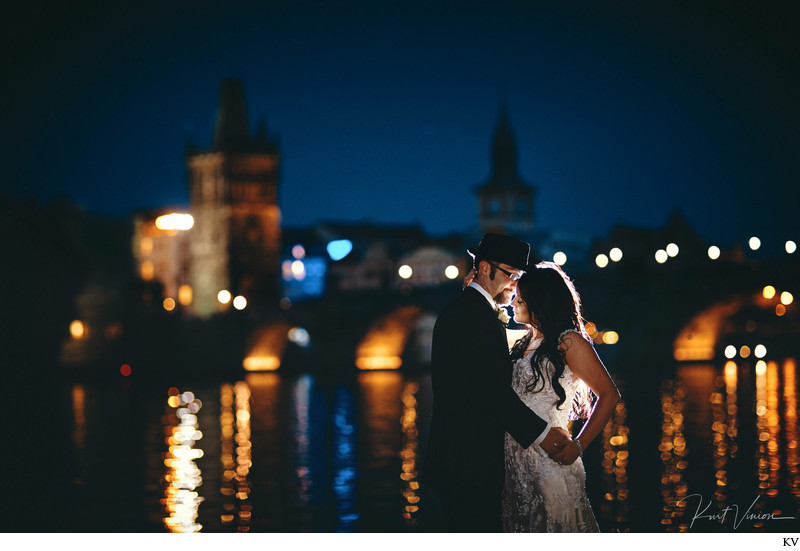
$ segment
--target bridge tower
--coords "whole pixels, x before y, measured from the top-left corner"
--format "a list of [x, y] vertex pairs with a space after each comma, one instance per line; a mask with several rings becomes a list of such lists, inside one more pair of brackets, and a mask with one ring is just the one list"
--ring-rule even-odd
[[228, 290], [233, 296], [242, 295], [248, 300], [248, 308], [261, 308], [276, 300], [278, 293], [280, 238], [280, 212], [277, 201], [280, 154], [278, 144], [268, 138], [265, 124], [261, 123], [255, 135], [250, 134], [243, 84], [235, 78], [222, 81], [213, 145], [205, 151], [187, 150], [187, 166], [191, 208], [195, 221], [191, 234], [190, 254], [191, 260], [190, 277], [194, 295], [193, 314], [204, 319], [225, 308], [216, 298], [220, 290]]

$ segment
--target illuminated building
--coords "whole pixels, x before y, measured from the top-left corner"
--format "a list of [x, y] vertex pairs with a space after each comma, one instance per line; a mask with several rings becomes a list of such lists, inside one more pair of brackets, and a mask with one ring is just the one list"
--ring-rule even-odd
[[145, 281], [159, 281], [163, 287], [163, 299], [170, 298], [177, 301], [181, 292], [181, 286], [188, 286], [190, 279], [190, 226], [165, 225], [162, 221], [173, 215], [192, 216], [175, 209], [160, 209], [136, 213], [134, 219], [133, 251], [139, 277]]
[[277, 143], [269, 139], [262, 123], [254, 136], [250, 133], [243, 88], [240, 81], [229, 79], [222, 82], [214, 140], [210, 149], [204, 151], [188, 150], [187, 159], [191, 209], [195, 222], [190, 241], [191, 256], [190, 283], [194, 293], [192, 310], [198, 317], [208, 317], [226, 307], [216, 299], [220, 290], [225, 289], [245, 297], [251, 305], [260, 305], [271, 299], [277, 299], [280, 238], [280, 212], [277, 202], [278, 175], [280, 156]]

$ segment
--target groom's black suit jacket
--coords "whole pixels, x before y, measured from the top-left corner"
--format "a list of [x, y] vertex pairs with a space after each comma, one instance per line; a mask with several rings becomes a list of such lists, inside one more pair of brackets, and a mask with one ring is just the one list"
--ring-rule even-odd
[[548, 425], [522, 402], [511, 387], [512, 367], [505, 331], [495, 312], [483, 295], [468, 286], [458, 297], [449, 303], [438, 317], [433, 334], [431, 375], [434, 395], [430, 434], [421, 479], [442, 494], [470, 496], [471, 508], [477, 518], [492, 517], [500, 519], [501, 495], [504, 483], [504, 435], [506, 431], [526, 449]]

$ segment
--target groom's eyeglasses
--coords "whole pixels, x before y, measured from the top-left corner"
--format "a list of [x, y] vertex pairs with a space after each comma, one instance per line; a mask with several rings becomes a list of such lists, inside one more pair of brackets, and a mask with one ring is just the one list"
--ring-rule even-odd
[[492, 266], [493, 266], [502, 272], [510, 279], [515, 282], [519, 281], [522, 276], [521, 274], [513, 273], [509, 271], [504, 269], [498, 265], [490, 261], [486, 261]]

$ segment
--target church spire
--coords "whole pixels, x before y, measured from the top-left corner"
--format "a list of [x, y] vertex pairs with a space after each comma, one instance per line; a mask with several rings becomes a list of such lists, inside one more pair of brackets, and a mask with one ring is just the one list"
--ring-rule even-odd
[[498, 122], [494, 132], [492, 154], [493, 173], [502, 179], [517, 177], [517, 159], [516, 144], [509, 120], [506, 106], [502, 104], [499, 111]]
[[251, 140], [249, 132], [249, 127], [243, 85], [240, 79], [224, 79], [221, 84], [217, 117], [213, 147], [214, 149], [228, 151], [246, 149], [249, 145]]
[[519, 173], [517, 165], [517, 149], [506, 106], [501, 104], [493, 136], [491, 150], [491, 173], [488, 180], [477, 188], [480, 225], [484, 232], [508, 233], [512, 235], [527, 236], [533, 228], [533, 221], [535, 188], [523, 180]]

